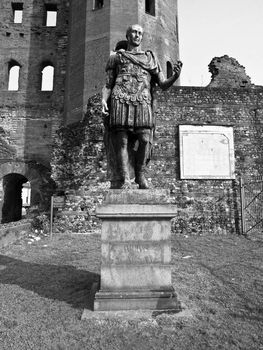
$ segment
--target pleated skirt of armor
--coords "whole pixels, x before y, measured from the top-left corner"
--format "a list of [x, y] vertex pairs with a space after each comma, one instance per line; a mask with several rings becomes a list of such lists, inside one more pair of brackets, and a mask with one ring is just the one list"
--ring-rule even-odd
[[117, 127], [134, 128], [132, 129], [141, 128], [153, 128], [155, 123], [154, 123], [152, 110], [151, 105], [144, 101], [140, 103], [135, 104], [124, 102], [119, 101], [121, 100], [115, 99], [111, 99], [111, 107], [109, 125], [111, 127]]

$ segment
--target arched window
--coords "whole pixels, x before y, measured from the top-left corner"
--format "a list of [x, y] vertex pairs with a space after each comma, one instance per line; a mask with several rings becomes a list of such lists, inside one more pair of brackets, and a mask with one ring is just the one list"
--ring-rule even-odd
[[21, 66], [15, 61], [11, 61], [10, 63], [9, 61], [9, 67], [8, 72], [9, 70], [8, 86], [8, 90], [12, 91], [16, 91], [19, 90], [19, 75]]
[[42, 70], [41, 88], [41, 91], [53, 91], [54, 73], [54, 68], [52, 65], [48, 64], [49, 65], [45, 65]]
[[173, 68], [171, 62], [167, 61], [166, 65], [167, 73], [167, 78], [171, 77], [173, 74]]

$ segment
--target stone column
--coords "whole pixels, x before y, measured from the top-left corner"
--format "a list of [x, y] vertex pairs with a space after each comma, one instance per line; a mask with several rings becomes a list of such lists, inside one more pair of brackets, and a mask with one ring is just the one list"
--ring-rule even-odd
[[95, 294], [94, 311], [129, 310], [147, 309], [156, 310], [172, 309], [180, 312], [180, 306], [171, 283], [171, 226], [170, 221], [176, 214], [176, 208], [169, 203], [169, 190], [151, 189], [149, 190], [110, 190], [102, 206], [97, 208], [97, 216], [102, 220], [101, 275], [100, 291]]

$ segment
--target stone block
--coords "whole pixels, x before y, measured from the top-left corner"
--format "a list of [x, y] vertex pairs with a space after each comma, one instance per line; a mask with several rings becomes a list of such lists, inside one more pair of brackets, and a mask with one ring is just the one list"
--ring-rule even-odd
[[128, 310], [172, 310], [173, 312], [177, 312], [181, 311], [181, 305], [176, 296], [173, 289], [167, 289], [162, 291], [148, 291], [150, 290], [142, 291], [137, 291], [109, 292], [105, 292], [101, 291], [96, 294], [97, 301], [95, 301], [95, 311], [105, 311]]
[[108, 264], [108, 266], [102, 266], [101, 271], [101, 290], [111, 291], [115, 290], [119, 291], [150, 290], [158, 290], [164, 288], [169, 288], [171, 285], [171, 269], [170, 265], [152, 264], [153, 263], [143, 264], [138, 264], [131, 265], [118, 265]]
[[156, 189], [144, 190], [144, 191], [137, 189], [128, 190], [116, 189], [117, 190], [112, 190], [108, 192], [105, 199], [104, 204], [115, 204], [113, 205], [122, 204], [148, 204], [146, 205], [153, 204], [166, 204], [170, 202], [169, 194], [169, 190], [165, 189]]
[[176, 207], [169, 204], [169, 193], [165, 190], [156, 189], [152, 190], [110, 190], [107, 195], [102, 206], [97, 208], [97, 216], [102, 219], [102, 258], [100, 291], [96, 294], [94, 309], [99, 310], [158, 309], [161, 308], [178, 309], [180, 308], [171, 284], [171, 270], [170, 221], [176, 214]]

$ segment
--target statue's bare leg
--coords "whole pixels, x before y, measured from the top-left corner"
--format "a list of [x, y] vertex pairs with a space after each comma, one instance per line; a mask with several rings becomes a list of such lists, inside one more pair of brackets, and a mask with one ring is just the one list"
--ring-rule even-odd
[[117, 172], [119, 180], [115, 182], [114, 187], [117, 188], [126, 188], [130, 186], [129, 168], [128, 145], [128, 132], [123, 130], [119, 131], [114, 132], [113, 140], [112, 140], [116, 159]]
[[137, 134], [139, 145], [136, 153], [135, 162], [135, 181], [139, 186], [140, 189], [148, 189], [149, 187], [148, 183], [145, 177], [146, 165], [149, 150], [150, 134], [150, 130], [146, 130], [138, 133]]

